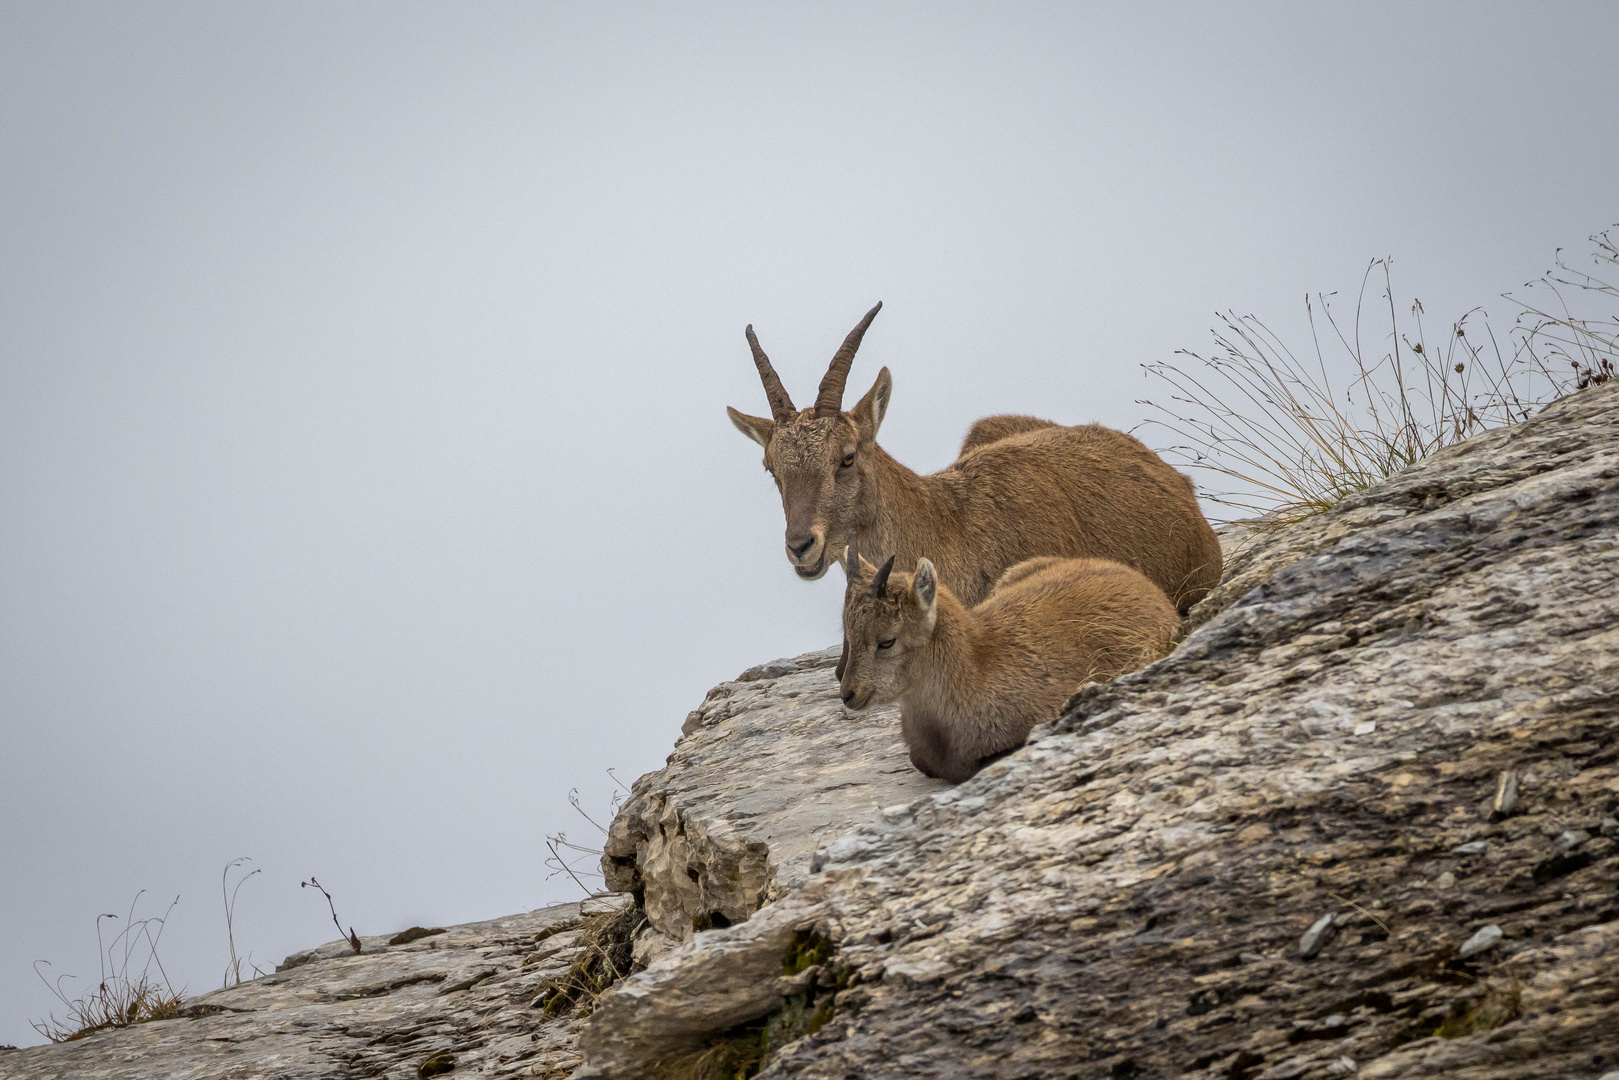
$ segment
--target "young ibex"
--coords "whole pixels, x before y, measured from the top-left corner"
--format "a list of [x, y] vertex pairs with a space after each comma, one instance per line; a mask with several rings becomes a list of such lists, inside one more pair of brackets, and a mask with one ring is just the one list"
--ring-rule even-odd
[[787, 557], [801, 578], [816, 580], [841, 556], [851, 530], [858, 529], [872, 550], [895, 551], [900, 566], [911, 567], [925, 552], [941, 578], [967, 605], [981, 600], [1006, 568], [1036, 556], [1107, 558], [1135, 567], [1166, 592], [1182, 613], [1220, 581], [1220, 544], [1198, 507], [1191, 483], [1132, 436], [1094, 424], [1068, 427], [1025, 416], [993, 416], [975, 422], [957, 460], [941, 472], [920, 476], [891, 458], [874, 440], [889, 404], [892, 382], [888, 368], [881, 369], [871, 390], [849, 411], [841, 410], [845, 383], [862, 336], [881, 307], [878, 303], [853, 330], [833, 358], [812, 408], [796, 409], [749, 325], [746, 334], [772, 410], [769, 420], [727, 409], [736, 427], [764, 448], [764, 464], [779, 488], [785, 512]]
[[848, 708], [858, 711], [899, 700], [902, 732], [912, 763], [925, 774], [958, 783], [970, 777], [991, 760], [1022, 745], [1033, 725], [1055, 718], [1066, 701], [1083, 683], [1128, 672], [1162, 655], [1180, 619], [1163, 591], [1135, 570], [1110, 560], [1045, 557], [1024, 561], [1004, 573], [986, 600], [969, 609], [938, 578], [934, 564], [924, 557], [913, 574], [893, 571], [893, 556], [879, 569], [860, 559], [853, 538], [847, 556], [850, 569], [844, 609], [844, 656], [839, 669], [841, 698]]

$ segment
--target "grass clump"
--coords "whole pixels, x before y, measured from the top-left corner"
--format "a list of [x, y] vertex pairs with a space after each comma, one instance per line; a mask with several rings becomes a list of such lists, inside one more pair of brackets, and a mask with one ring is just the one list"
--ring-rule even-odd
[[1420, 300], [1401, 317], [1387, 259], [1374, 260], [1366, 269], [1351, 320], [1338, 317], [1330, 293], [1306, 299], [1311, 348], [1298, 353], [1256, 316], [1225, 313], [1214, 333], [1216, 349], [1207, 355], [1182, 350], [1198, 367], [1163, 362], [1143, 367], [1170, 387], [1167, 402], [1142, 401], [1161, 417], [1149, 423], [1167, 430], [1176, 442], [1164, 452], [1179, 464], [1212, 479], [1204, 497], [1233, 511], [1232, 518], [1260, 518], [1268, 527], [1285, 525], [1329, 508], [1343, 498], [1480, 431], [1522, 422], [1544, 405], [1572, 391], [1613, 378], [1619, 358], [1619, 316], [1581, 314], [1619, 301], [1619, 250], [1608, 230], [1591, 238], [1598, 275], [1573, 268], [1558, 251], [1554, 268], [1526, 286], [1523, 297], [1505, 296], [1519, 310], [1511, 329], [1498, 336], [1481, 307], [1452, 322], [1440, 342], [1429, 341]]
[[573, 1009], [579, 1017], [589, 1015], [602, 993], [629, 975], [633, 967], [633, 945], [635, 936], [647, 920], [639, 905], [632, 904], [618, 911], [586, 916], [579, 921], [577, 942], [579, 951], [566, 973], [541, 987], [533, 1003], [549, 1016], [559, 1016]]
[[184, 991], [175, 991], [164, 972], [157, 949], [166, 921], [178, 898], [160, 915], [136, 919], [134, 913], [145, 890], [135, 895], [121, 931], [109, 942], [103, 941], [101, 921], [119, 919], [116, 914], [102, 914], [95, 919], [101, 978], [94, 990], [70, 999], [63, 985], [72, 975], [61, 975], [52, 983], [39, 968], [51, 966], [45, 961], [35, 962], [36, 973], [66, 1009], [66, 1016], [60, 1019], [53, 1013], [43, 1020], [31, 1021], [31, 1026], [42, 1036], [55, 1043], [77, 1040], [102, 1030], [126, 1027], [140, 1023], [177, 1017]]

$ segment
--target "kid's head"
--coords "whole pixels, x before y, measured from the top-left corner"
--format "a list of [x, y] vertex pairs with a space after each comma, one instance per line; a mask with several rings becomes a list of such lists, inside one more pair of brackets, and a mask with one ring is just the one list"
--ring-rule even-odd
[[851, 536], [846, 563], [849, 569], [843, 616], [844, 635], [843, 654], [838, 666], [841, 699], [850, 710], [859, 711], [896, 701], [912, 683], [917, 658], [932, 636], [936, 621], [937, 574], [934, 566], [927, 558], [920, 559], [914, 572], [894, 572], [892, 556], [878, 569], [858, 555], [857, 538]]

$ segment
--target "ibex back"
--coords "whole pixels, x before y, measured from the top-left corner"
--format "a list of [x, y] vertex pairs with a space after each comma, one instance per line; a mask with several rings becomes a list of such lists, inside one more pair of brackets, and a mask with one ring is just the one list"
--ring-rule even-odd
[[858, 529], [871, 550], [893, 551], [904, 568], [927, 555], [943, 580], [966, 605], [980, 601], [1005, 569], [1036, 556], [1107, 558], [1135, 568], [1165, 592], [1182, 614], [1220, 581], [1221, 547], [1198, 507], [1192, 483], [1132, 436], [1095, 424], [1067, 427], [1025, 416], [993, 416], [974, 423], [957, 461], [938, 473], [920, 476], [893, 459], [874, 441], [890, 400], [892, 381], [887, 367], [851, 411], [841, 409], [845, 383], [861, 339], [880, 308], [879, 303], [854, 328], [834, 357], [811, 409], [796, 409], [749, 325], [746, 334], [772, 410], [769, 419], [726, 410], [736, 427], [764, 448], [764, 465], [778, 485], [786, 516], [786, 555], [800, 577], [813, 581], [842, 559], [850, 530]]

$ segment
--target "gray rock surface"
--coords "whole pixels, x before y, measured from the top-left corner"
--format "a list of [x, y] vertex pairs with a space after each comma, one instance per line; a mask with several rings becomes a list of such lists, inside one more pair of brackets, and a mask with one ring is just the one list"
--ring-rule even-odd
[[771, 1052], [761, 1077], [959, 1077], [1462, 1078], [1599, 1077], [1619, 1066], [1619, 637], [1619, 386], [1582, 392], [1520, 426], [1451, 449], [1319, 516], [1283, 529], [1226, 532], [1228, 579], [1191, 614], [1192, 631], [1165, 660], [1112, 684], [1085, 688], [1029, 745], [954, 789], [910, 769], [892, 710], [845, 718], [835, 696], [831, 651], [766, 664], [716, 688], [690, 717], [666, 768], [639, 780], [614, 824], [603, 863], [612, 886], [642, 898], [655, 929], [636, 950], [650, 965], [602, 998], [590, 1020], [548, 1019], [532, 1000], [577, 954], [578, 904], [465, 926], [395, 947], [371, 938], [357, 957], [340, 941], [290, 957], [276, 974], [187, 1002], [183, 1018], [0, 1055], [0, 1077], [413, 1077], [432, 1055], [454, 1054], [454, 1076], [656, 1077], [677, 1059], [799, 1001], [818, 1029]]
[[[1526, 423], [1443, 453], [1313, 519], [1251, 538], [1221, 588], [1193, 613], [1197, 628], [1167, 659], [1113, 684], [1086, 688], [1024, 748], [960, 787], [915, 798], [817, 850], [803, 884], [778, 889], [769, 907], [737, 926], [700, 933], [604, 998], [580, 1039], [588, 1062], [577, 1076], [638, 1078], [806, 985], [836, 990], [831, 1020], [770, 1058], [761, 1076], [858, 1077], [1440, 1077], [1600, 1076], [1619, 1059], [1613, 1032], [1619, 1006], [1619, 839], [1602, 831], [1619, 801], [1619, 386], [1567, 398]], [[838, 950], [822, 971], [784, 976], [787, 934], [824, 933]], [[640, 857], [638, 886], [651, 896], [675, 864]], [[682, 791], [686, 803], [724, 803], [723, 788]], [[1459, 954], [1487, 926], [1502, 933], [1488, 949]], [[1300, 939], [1330, 911], [1332, 921], [1302, 957]], [[1495, 801], [1505, 772], [1513, 775], [1510, 805]], [[1590, 836], [1573, 849], [1558, 839], [1574, 831]]]
[[844, 715], [833, 673], [839, 650], [835, 648], [755, 667], [711, 690], [700, 707], [689, 715], [666, 767], [637, 781], [612, 825], [603, 862], [609, 888], [641, 895], [650, 924], [674, 944], [691, 938], [695, 929], [742, 922], [773, 898], [804, 884], [816, 846], [876, 817], [880, 807], [907, 802], [948, 785], [922, 776], [912, 767], [899, 733], [897, 709], [887, 708], [856, 716]]
[[72, 1042], [0, 1053], [0, 1080], [63, 1080], [94, 1077], [109, 1080], [324, 1080], [353, 1077], [417, 1078], [422, 1063], [437, 1054], [452, 1053], [455, 1077], [566, 1077], [580, 1061], [575, 1046], [580, 1021], [571, 1017], [549, 1018], [531, 1004], [538, 987], [563, 973], [577, 953], [574, 930], [583, 914], [620, 909], [623, 898], [613, 897], [461, 926], [401, 946], [388, 946], [386, 937], [362, 938], [363, 953], [356, 955], [341, 941], [291, 956], [274, 974], [185, 1001], [181, 1017], [102, 1032]]

